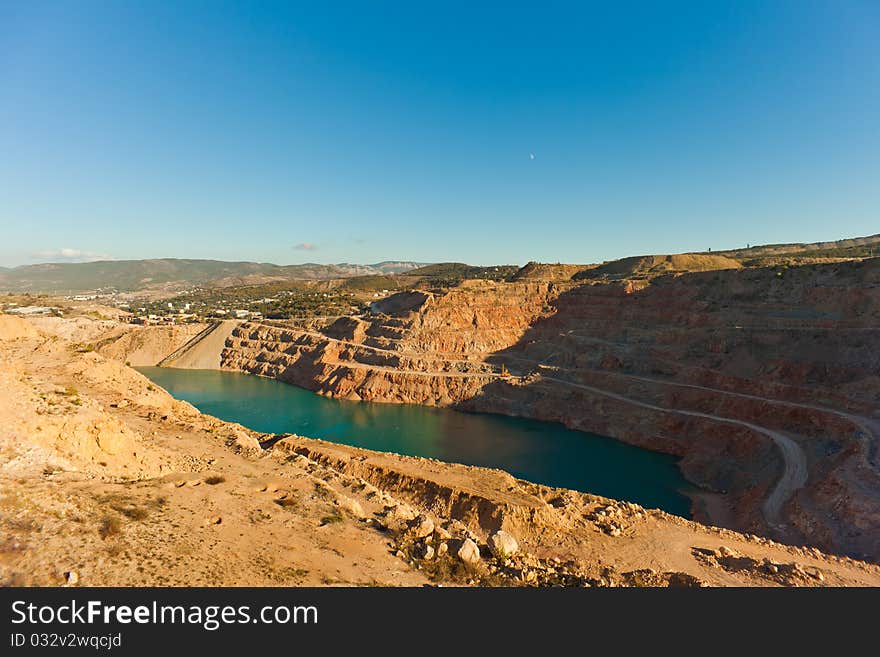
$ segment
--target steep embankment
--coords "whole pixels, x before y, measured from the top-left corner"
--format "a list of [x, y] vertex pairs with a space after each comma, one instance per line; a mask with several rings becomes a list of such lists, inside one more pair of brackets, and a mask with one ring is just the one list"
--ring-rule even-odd
[[201, 414], [184, 402], [176, 401], [129, 367], [59, 337], [42, 334], [22, 319], [0, 317], [0, 424], [0, 585], [420, 585], [424, 584], [618, 586], [780, 585], [821, 586], [880, 585], [880, 567], [699, 524], [621, 502], [517, 480], [506, 473], [350, 448], [294, 436], [263, 435]]
[[133, 366], [152, 366], [177, 349], [204, 328], [204, 324], [187, 324], [170, 326], [121, 327], [114, 331], [103, 334], [93, 340], [97, 350], [105, 356], [128, 363]]
[[[446, 405], [550, 420], [681, 456], [685, 475], [715, 493], [698, 496], [697, 518], [880, 560], [880, 482], [877, 459], [880, 375], [880, 260], [786, 269], [723, 270], [655, 278], [649, 283], [469, 283], [442, 293], [393, 298], [378, 306], [374, 316], [284, 328], [250, 324], [234, 330], [223, 354], [223, 367], [280, 378], [325, 394], [349, 399]], [[501, 376], [502, 364], [513, 376]]]
[[205, 324], [150, 326], [122, 323], [112, 320], [98, 320], [85, 317], [62, 318], [52, 317], [37, 317], [29, 320], [30, 324], [36, 327], [45, 334], [80, 344], [83, 350], [95, 350], [105, 356], [132, 366], [152, 366], [179, 348], [205, 328]]
[[159, 366], [186, 369], [219, 369], [221, 362], [221, 353], [232, 331], [239, 323], [233, 320], [224, 320], [209, 325], [183, 345], [158, 362]]

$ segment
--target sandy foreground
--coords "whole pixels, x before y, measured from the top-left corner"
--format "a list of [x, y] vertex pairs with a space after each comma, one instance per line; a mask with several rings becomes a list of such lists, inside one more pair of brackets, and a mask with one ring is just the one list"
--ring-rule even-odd
[[263, 435], [203, 414], [185, 402], [177, 401], [130, 367], [101, 355], [68, 338], [78, 332], [41, 329], [19, 318], [0, 316], [0, 585], [36, 585], [283, 586], [306, 585], [387, 586], [455, 585], [686, 586], [880, 586], [880, 566], [702, 525], [627, 503], [518, 480], [504, 472], [350, 448], [302, 437]]

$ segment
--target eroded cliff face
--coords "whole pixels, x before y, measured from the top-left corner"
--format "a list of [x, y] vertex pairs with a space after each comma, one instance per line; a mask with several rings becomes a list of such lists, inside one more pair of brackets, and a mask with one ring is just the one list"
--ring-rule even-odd
[[878, 586], [880, 566], [700, 524], [629, 503], [519, 480], [504, 472], [359, 449], [298, 436], [263, 434], [207, 416], [165, 392], [133, 369], [55, 334], [41, 332], [23, 319], [0, 315], [0, 474], [0, 586], [270, 586], [274, 585], [421, 586], [433, 584], [482, 586]]
[[407, 301], [396, 306], [394, 298], [380, 308], [404, 308], [392, 315], [381, 314], [371, 318], [342, 318], [328, 325], [317, 323], [288, 328], [245, 323], [234, 331], [223, 353], [222, 366], [288, 381], [330, 396], [367, 401], [452, 405], [470, 399], [497, 378], [498, 367], [487, 361], [492, 354], [516, 344], [538, 317], [553, 310], [549, 304], [556, 294], [553, 284], [482, 285], [475, 282], [442, 294], [418, 294], [419, 304], [410, 306], [411, 294], [406, 292]]
[[549, 420], [681, 456], [685, 476], [710, 492], [695, 496], [696, 519], [880, 561], [880, 481], [877, 452], [880, 419], [880, 259], [787, 269], [751, 269], [695, 273], [634, 282], [468, 282], [458, 288], [432, 293], [406, 293], [381, 302], [370, 316], [287, 326], [244, 324], [234, 331], [222, 354], [222, 367], [286, 380], [326, 395], [347, 399], [451, 406]]

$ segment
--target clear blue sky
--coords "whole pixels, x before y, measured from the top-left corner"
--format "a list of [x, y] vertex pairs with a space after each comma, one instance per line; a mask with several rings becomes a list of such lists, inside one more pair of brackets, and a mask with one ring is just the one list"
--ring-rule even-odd
[[556, 3], [544, 0], [530, 3], [380, 3], [2, 2], [0, 9], [0, 265], [93, 258], [194, 257], [277, 262], [372, 262], [387, 259], [484, 263], [593, 262], [632, 254], [727, 248], [759, 243], [832, 239], [880, 232], [880, 4], [876, 0]]

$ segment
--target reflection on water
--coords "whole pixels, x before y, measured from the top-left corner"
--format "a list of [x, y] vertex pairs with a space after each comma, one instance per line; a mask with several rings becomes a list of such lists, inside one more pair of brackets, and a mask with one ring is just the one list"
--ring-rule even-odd
[[408, 405], [377, 404], [329, 399], [300, 388], [272, 380], [244, 374], [203, 370], [183, 370], [159, 368], [138, 369], [177, 398], [186, 400], [204, 412], [266, 433], [292, 433], [365, 448], [503, 469], [516, 476], [539, 483], [578, 490], [634, 502], [688, 517], [689, 501], [681, 492], [690, 488], [678, 470], [675, 459], [592, 434], [565, 429], [561, 425], [534, 420]]

